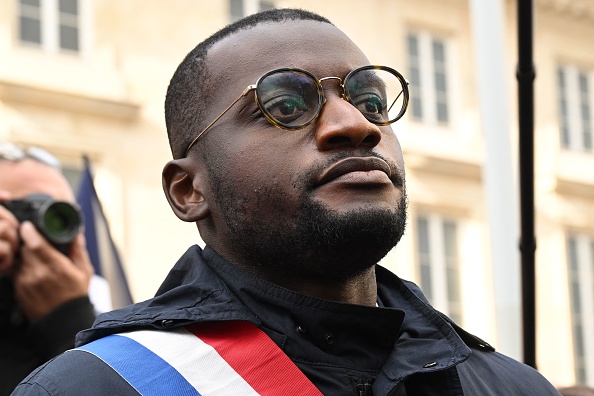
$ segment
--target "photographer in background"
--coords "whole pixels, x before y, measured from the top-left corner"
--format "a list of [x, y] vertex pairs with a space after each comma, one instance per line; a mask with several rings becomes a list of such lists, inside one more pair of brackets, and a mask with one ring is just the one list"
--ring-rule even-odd
[[0, 396], [9, 395], [17, 384], [36, 367], [62, 352], [73, 347], [76, 333], [91, 326], [95, 318], [95, 312], [88, 296], [93, 269], [88, 256], [83, 235], [79, 234], [69, 246], [66, 256], [44, 238], [30, 221], [20, 222], [4, 204], [9, 201], [24, 198], [32, 194], [46, 194], [56, 200], [75, 202], [74, 194], [67, 181], [60, 171], [60, 165], [56, 158], [42, 149], [31, 147], [24, 149], [10, 143], [0, 142], [0, 374]]

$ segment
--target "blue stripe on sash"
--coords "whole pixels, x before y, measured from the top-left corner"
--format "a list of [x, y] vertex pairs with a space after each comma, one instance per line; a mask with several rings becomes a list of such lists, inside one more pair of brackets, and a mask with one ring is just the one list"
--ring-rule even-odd
[[113, 368], [137, 390], [144, 396], [160, 396], [164, 395], [181, 396], [201, 396], [199, 392], [173, 367], [160, 357], [136, 341], [124, 336], [111, 335], [77, 348], [89, 352], [99, 357]]

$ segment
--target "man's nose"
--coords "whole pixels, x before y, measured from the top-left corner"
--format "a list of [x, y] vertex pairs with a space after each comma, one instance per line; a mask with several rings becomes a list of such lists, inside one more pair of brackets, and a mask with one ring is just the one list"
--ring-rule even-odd
[[337, 95], [328, 95], [326, 101], [316, 122], [316, 141], [317, 145], [320, 150], [329, 150], [341, 147], [357, 147], [361, 146], [370, 147], [374, 147], [381, 141], [381, 131], [378, 126], [368, 121], [359, 110], [358, 110], [351, 104]]

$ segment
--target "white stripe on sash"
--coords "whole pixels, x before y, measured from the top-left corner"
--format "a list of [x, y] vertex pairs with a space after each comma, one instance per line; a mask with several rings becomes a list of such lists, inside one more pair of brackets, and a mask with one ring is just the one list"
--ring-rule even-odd
[[[167, 336], [163, 338], [162, 331], [146, 330], [118, 334], [134, 340], [155, 353], [174, 368], [202, 395], [222, 396], [227, 395], [259, 395], [211, 346], [183, 328], [167, 331]], [[191, 349], [192, 353], [188, 353]]]

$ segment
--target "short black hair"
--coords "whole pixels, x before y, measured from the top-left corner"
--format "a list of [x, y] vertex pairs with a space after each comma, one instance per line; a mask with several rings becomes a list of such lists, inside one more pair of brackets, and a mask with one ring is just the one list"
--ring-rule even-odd
[[194, 137], [210, 120], [204, 120], [205, 109], [208, 104], [208, 71], [206, 65], [206, 59], [208, 51], [214, 44], [240, 30], [246, 30], [262, 23], [269, 22], [277, 23], [289, 20], [310, 20], [333, 24], [327, 19], [312, 12], [300, 9], [272, 9], [250, 15], [224, 27], [199, 44], [187, 54], [174, 73], [168, 87], [165, 102], [165, 117], [168, 136], [173, 158], [180, 158], [184, 156], [186, 148]]

